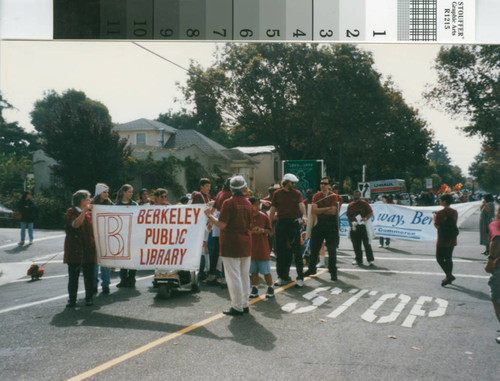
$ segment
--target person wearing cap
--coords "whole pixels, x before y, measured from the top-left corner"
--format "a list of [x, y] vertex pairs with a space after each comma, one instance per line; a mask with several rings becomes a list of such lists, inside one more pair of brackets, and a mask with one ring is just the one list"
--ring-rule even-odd
[[290, 267], [293, 257], [295, 261], [297, 276], [297, 286], [303, 287], [303, 265], [300, 235], [300, 220], [302, 217], [302, 224], [307, 225], [307, 215], [301, 192], [295, 189], [295, 185], [300, 180], [294, 175], [289, 173], [284, 175], [281, 189], [275, 191], [273, 195], [270, 216], [271, 221], [277, 220], [275, 232], [276, 238], [277, 262], [277, 272], [278, 278], [274, 285], [281, 286], [285, 282], [291, 280], [289, 276]]
[[323, 177], [320, 182], [321, 190], [312, 196], [312, 214], [316, 216], [317, 220], [317, 224], [312, 228], [311, 241], [311, 255], [308, 269], [304, 275], [308, 276], [316, 274], [316, 266], [318, 262], [320, 250], [324, 241], [326, 241], [326, 245], [328, 252], [328, 264], [331, 280], [336, 281], [337, 279], [336, 255], [338, 231], [338, 197], [334, 192], [330, 190], [330, 181], [329, 177]]
[[[99, 266], [97, 262], [94, 268], [94, 277], [93, 290], [96, 295], [98, 291], [99, 273], [99, 267], [100, 267], [100, 273], [101, 281], [102, 293], [107, 294], [111, 293], [109, 288], [110, 282], [111, 269], [112, 268]], [[102, 183], [97, 183], [95, 189], [95, 195], [90, 204], [97, 205], [115, 205], [109, 198], [109, 188], [106, 184]]]
[[227, 310], [223, 311], [224, 314], [232, 316], [239, 316], [249, 312], [249, 307], [250, 281], [249, 274], [252, 250], [252, 237], [251, 233], [252, 217], [252, 205], [244, 195], [246, 191], [247, 185], [243, 176], [234, 176], [230, 182], [230, 188], [232, 192], [232, 197], [223, 202], [219, 218], [215, 217], [212, 213], [212, 209], [206, 208], [205, 213], [210, 221], [220, 229], [220, 254], [223, 262], [227, 284], [231, 301], [231, 307]]

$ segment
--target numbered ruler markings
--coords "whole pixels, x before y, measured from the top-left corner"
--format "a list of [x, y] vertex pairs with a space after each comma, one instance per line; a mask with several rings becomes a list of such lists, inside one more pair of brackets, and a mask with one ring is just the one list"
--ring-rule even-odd
[[288, 41], [305, 40], [310, 41], [313, 37], [313, 1], [297, 0], [286, 0], [286, 38]]
[[100, 39], [126, 39], [126, 25], [127, 21], [126, 8], [126, 0], [101, 0], [100, 7]]
[[180, 0], [155, 0], [154, 7], [154, 39], [178, 40], [180, 38], [179, 29], [179, 24]]
[[344, 41], [357, 41], [366, 39], [366, 28], [365, 24], [366, 16], [366, 0], [339, 0], [339, 15], [340, 13], [339, 22], [338, 39]]
[[205, 28], [206, 4], [206, 0], [182, 0], [180, 4], [179, 21], [180, 39], [187, 40], [202, 40], [206, 39]]
[[259, 40], [259, 0], [234, 0], [233, 4], [234, 8], [233, 24], [234, 26], [234, 40]]
[[205, 34], [207, 39], [214, 40], [233, 40], [233, 0], [207, 0], [206, 11], [206, 30]]
[[140, 39], [153, 39], [153, 0], [127, 0], [127, 16], [126, 33], [127, 39], [135, 40]]
[[262, 40], [285, 40], [286, 32], [286, 0], [260, 0], [259, 11], [259, 34]]
[[314, 3], [313, 16], [314, 20], [313, 39], [320, 41], [322, 40], [327, 41], [339, 40], [339, 0], [315, 0]]
[[[366, 25], [366, 41], [373, 42], [385, 42], [398, 41], [398, 2], [394, 0], [379, 0], [375, 1], [367, 1], [365, 9]], [[408, 32], [409, 28], [407, 25], [402, 28]]]

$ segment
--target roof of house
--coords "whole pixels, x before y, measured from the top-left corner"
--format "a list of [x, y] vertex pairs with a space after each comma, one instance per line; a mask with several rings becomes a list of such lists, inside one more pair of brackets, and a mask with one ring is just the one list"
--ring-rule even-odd
[[237, 149], [231, 148], [233, 149], [226, 149], [222, 152], [232, 160], [236, 161], [247, 161], [253, 163], [257, 163], [259, 162], [253, 159], [249, 156], [241, 151]]
[[244, 147], [234, 147], [234, 149], [236, 149], [246, 154], [250, 155], [254, 154], [267, 153], [271, 153], [276, 151], [276, 150], [275, 146], [271, 145], [267, 145], [267, 146]]
[[177, 129], [175, 128], [160, 122], [143, 118], [115, 126], [113, 129], [117, 131], [126, 131], [145, 130], [143, 131], [150, 130], [164, 130], [170, 133], [176, 133]]
[[218, 157], [226, 160], [231, 159], [222, 152], [227, 150], [227, 148], [212, 140], [195, 130], [189, 129], [179, 129], [170, 137], [164, 146], [164, 148], [183, 148], [195, 145], [209, 157]]

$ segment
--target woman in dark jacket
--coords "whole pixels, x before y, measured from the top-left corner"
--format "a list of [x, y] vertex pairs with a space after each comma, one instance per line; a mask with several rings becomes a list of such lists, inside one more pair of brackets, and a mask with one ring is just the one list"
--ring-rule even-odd
[[25, 242], [26, 229], [28, 229], [29, 241], [29, 245], [33, 244], [33, 232], [36, 209], [36, 206], [33, 200], [31, 192], [25, 191], [22, 196], [17, 205], [17, 209], [21, 215], [21, 220], [20, 224], [21, 230], [21, 239], [18, 245], [23, 246]]
[[64, 245], [64, 261], [68, 266], [68, 276], [69, 274], [68, 287], [69, 299], [66, 308], [75, 308], [77, 295], [80, 271], [82, 271], [84, 276], [85, 292], [85, 305], [92, 306], [94, 268], [96, 261], [96, 255], [95, 244], [92, 229], [91, 203], [90, 194], [87, 190], [79, 190], [73, 196], [72, 203], [74, 206], [68, 209], [65, 215], [65, 227], [66, 235]]

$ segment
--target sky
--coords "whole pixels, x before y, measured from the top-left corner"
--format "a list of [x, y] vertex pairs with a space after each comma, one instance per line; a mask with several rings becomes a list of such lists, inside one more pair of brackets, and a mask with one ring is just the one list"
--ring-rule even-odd
[[[51, 89], [61, 93], [70, 88], [83, 91], [89, 98], [102, 102], [109, 110], [114, 123], [124, 123], [141, 118], [154, 119], [170, 109], [176, 111], [187, 106], [177, 84], [184, 85], [187, 78], [186, 71], [129, 42], [33, 41], [4, 41], [0, 41], [0, 90], [4, 98], [17, 109], [4, 112], [4, 117], [10, 122], [16, 121], [29, 132], [33, 130], [29, 115], [35, 102], [43, 98], [45, 92]], [[436, 44], [360, 44], [359, 47], [372, 52], [375, 62], [375, 69], [386, 78], [391, 77], [397, 88], [401, 91], [408, 104], [418, 109], [422, 117], [434, 132], [434, 139], [446, 146], [453, 165], [458, 165], [466, 175], [468, 168], [480, 150], [480, 139], [467, 137], [456, 127], [466, 125], [464, 120], [453, 120], [449, 114], [433, 108], [423, 100], [422, 94], [428, 85], [436, 82], [437, 74], [432, 68], [440, 46]], [[185, 68], [193, 61], [206, 68], [212, 64], [216, 44], [209, 42], [140, 42], [143, 46]]]

